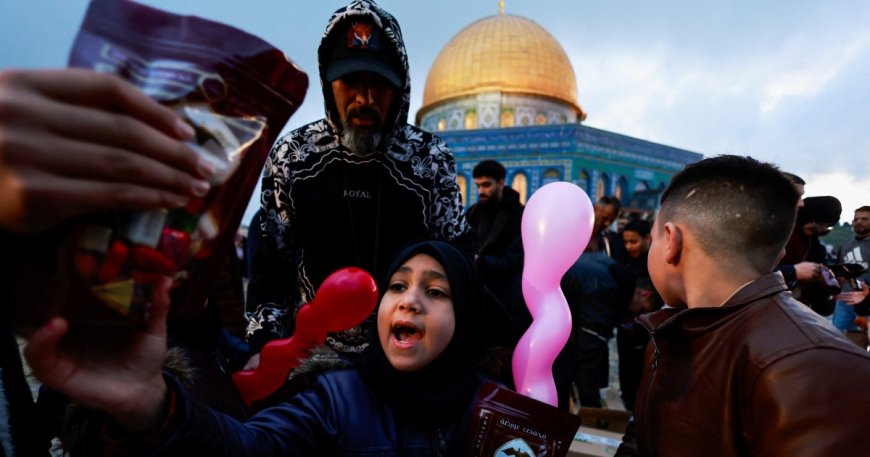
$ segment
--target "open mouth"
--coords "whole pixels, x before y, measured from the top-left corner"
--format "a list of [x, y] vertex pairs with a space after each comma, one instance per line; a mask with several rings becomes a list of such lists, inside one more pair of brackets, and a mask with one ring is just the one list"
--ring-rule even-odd
[[400, 342], [407, 342], [414, 339], [419, 339], [421, 335], [420, 331], [417, 327], [410, 323], [404, 322], [398, 322], [393, 324], [392, 329], [392, 333], [395, 339]]

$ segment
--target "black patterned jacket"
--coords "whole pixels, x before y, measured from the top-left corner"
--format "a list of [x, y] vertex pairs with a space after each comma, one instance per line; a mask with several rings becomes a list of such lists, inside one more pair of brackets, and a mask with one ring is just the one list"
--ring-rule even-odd
[[[329, 52], [328, 37], [338, 23], [350, 16], [368, 15], [381, 27], [397, 53], [405, 83], [390, 134], [382, 139], [376, 153], [369, 156], [355, 155], [340, 144], [340, 128], [329, 82], [323, 83], [327, 117], [293, 131], [278, 141], [271, 152], [264, 171], [261, 200], [263, 237], [248, 242], [255, 242], [246, 311], [249, 323], [247, 335], [253, 352], [258, 352], [266, 341], [293, 334], [293, 314], [301, 304], [310, 301], [322, 281], [333, 271], [346, 266], [362, 267], [377, 278], [397, 250], [412, 242], [426, 238], [455, 240], [469, 236], [456, 177], [456, 166], [451, 152], [440, 138], [407, 123], [410, 94], [407, 59], [400, 29], [392, 16], [370, 1], [358, 0], [336, 12], [330, 20], [319, 51], [321, 81], [325, 81], [325, 59]], [[355, 354], [365, 348], [367, 339], [363, 329], [358, 328], [330, 337], [328, 344], [338, 351]]]

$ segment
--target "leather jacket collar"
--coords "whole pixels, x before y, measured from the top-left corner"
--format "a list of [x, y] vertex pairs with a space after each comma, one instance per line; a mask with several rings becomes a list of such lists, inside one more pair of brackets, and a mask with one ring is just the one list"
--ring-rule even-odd
[[736, 292], [720, 307], [708, 308], [667, 308], [639, 316], [636, 320], [651, 332], [661, 331], [670, 326], [675, 322], [683, 319], [688, 316], [717, 315], [728, 314], [751, 303], [776, 294], [788, 290], [781, 272], [773, 272], [760, 277], [744, 286]]

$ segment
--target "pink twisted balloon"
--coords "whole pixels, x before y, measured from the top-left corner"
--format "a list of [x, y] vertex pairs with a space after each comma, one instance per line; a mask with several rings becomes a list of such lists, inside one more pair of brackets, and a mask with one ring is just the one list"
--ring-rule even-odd
[[524, 210], [521, 229], [525, 256], [522, 280], [523, 295], [533, 318], [533, 323], [520, 340], [514, 352], [512, 362], [514, 380], [519, 393], [557, 407], [557, 395], [552, 372], [552, 364], [570, 336], [571, 326], [571, 314], [565, 297], [560, 287], [561, 278], [582, 253], [589, 241], [594, 221], [594, 214], [591, 201], [584, 191], [576, 185], [565, 182], [554, 182], [541, 187], [530, 198]]

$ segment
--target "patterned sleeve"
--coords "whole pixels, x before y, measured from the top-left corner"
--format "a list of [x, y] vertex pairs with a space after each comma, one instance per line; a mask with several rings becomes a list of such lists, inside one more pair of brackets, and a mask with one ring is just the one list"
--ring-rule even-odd
[[433, 203], [430, 213], [430, 226], [435, 227], [436, 235], [445, 239], [455, 241], [462, 240], [470, 236], [471, 231], [466, 219], [460, 191], [457, 181], [456, 163], [448, 146], [438, 136], [434, 136], [430, 146], [430, 155], [434, 172], [434, 188]]
[[256, 223], [260, 224], [261, 234], [248, 242], [254, 244], [251, 254], [251, 274], [245, 306], [245, 316], [248, 322], [246, 337], [252, 354], [259, 352], [263, 345], [272, 339], [288, 337], [292, 332], [292, 316], [295, 302], [294, 295], [298, 289], [295, 279], [297, 270], [290, 244], [291, 234], [291, 216], [286, 198], [287, 173], [285, 159], [288, 150], [295, 142], [291, 133], [276, 144], [269, 155], [264, 168], [262, 183], [261, 206]]

